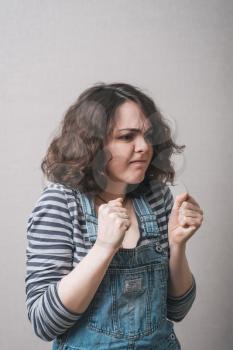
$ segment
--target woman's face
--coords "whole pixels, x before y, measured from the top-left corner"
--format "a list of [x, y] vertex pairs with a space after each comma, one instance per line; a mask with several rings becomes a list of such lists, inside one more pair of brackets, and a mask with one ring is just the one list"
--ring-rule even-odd
[[120, 193], [125, 188], [127, 184], [136, 184], [142, 182], [153, 155], [153, 147], [150, 142], [153, 132], [151, 124], [149, 120], [145, 116], [138, 105], [132, 101], [127, 101], [118, 108], [116, 114], [116, 123], [112, 134], [107, 141], [105, 149], [110, 152], [111, 159], [108, 162], [106, 166], [106, 173], [108, 177], [108, 184], [107, 189], [111, 188], [112, 192]]

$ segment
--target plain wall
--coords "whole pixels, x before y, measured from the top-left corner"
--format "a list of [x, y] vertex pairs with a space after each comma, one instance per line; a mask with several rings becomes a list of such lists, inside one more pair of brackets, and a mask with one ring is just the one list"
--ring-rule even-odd
[[0, 21], [1, 125], [0, 131], [1, 149], [1, 243], [0, 266], [1, 277], [0, 322], [0, 349], [5, 350], [21, 349], [30, 350], [50, 349], [51, 344], [41, 340], [34, 335], [26, 314], [24, 281], [25, 275], [26, 222], [44, 186], [40, 163], [65, 111], [84, 89], [99, 81], [109, 82], [122, 81], [137, 85], [150, 94], [172, 124], [177, 143], [186, 145], [182, 165], [178, 165], [178, 190], [187, 189], [204, 211], [204, 221], [201, 227], [190, 240], [187, 247], [188, 261], [197, 281], [197, 297], [190, 312], [182, 322], [174, 325], [184, 350], [223, 350], [232, 349], [233, 338], [232, 273], [232, 212], [233, 202], [232, 157], [233, 61], [233, 2], [224, 0], [169, 1], [135, 0], [88, 0], [37, 0], [1, 1]]

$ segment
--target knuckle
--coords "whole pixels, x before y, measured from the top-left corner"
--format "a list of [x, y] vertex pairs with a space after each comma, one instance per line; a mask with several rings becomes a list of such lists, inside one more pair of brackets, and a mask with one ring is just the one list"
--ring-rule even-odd
[[98, 210], [101, 212], [105, 209], [106, 205], [107, 204], [102, 204], [100, 205]]
[[106, 212], [108, 213], [112, 213], [112, 207], [108, 205], [106, 205]]
[[122, 224], [122, 221], [118, 216], [115, 220], [116, 225], [119, 226]]

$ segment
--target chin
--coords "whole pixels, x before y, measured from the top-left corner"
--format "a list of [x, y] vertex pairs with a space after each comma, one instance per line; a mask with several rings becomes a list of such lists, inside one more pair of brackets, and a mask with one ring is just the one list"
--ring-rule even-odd
[[145, 178], [145, 174], [144, 174], [140, 176], [134, 176], [133, 178], [133, 176], [129, 179], [128, 179], [127, 183], [130, 184], [137, 184], [141, 183], [144, 179]]

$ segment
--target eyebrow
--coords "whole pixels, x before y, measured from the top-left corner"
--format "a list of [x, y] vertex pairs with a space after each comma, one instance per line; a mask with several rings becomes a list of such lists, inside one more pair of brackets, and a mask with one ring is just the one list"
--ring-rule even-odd
[[[122, 131], [126, 130], [131, 131], [137, 131], [135, 132], [141, 131], [141, 129], [133, 128], [125, 128], [123, 129], [119, 129], [116, 131]], [[153, 128], [152, 126], [150, 127], [145, 131], [147, 132], [154, 129]]]

